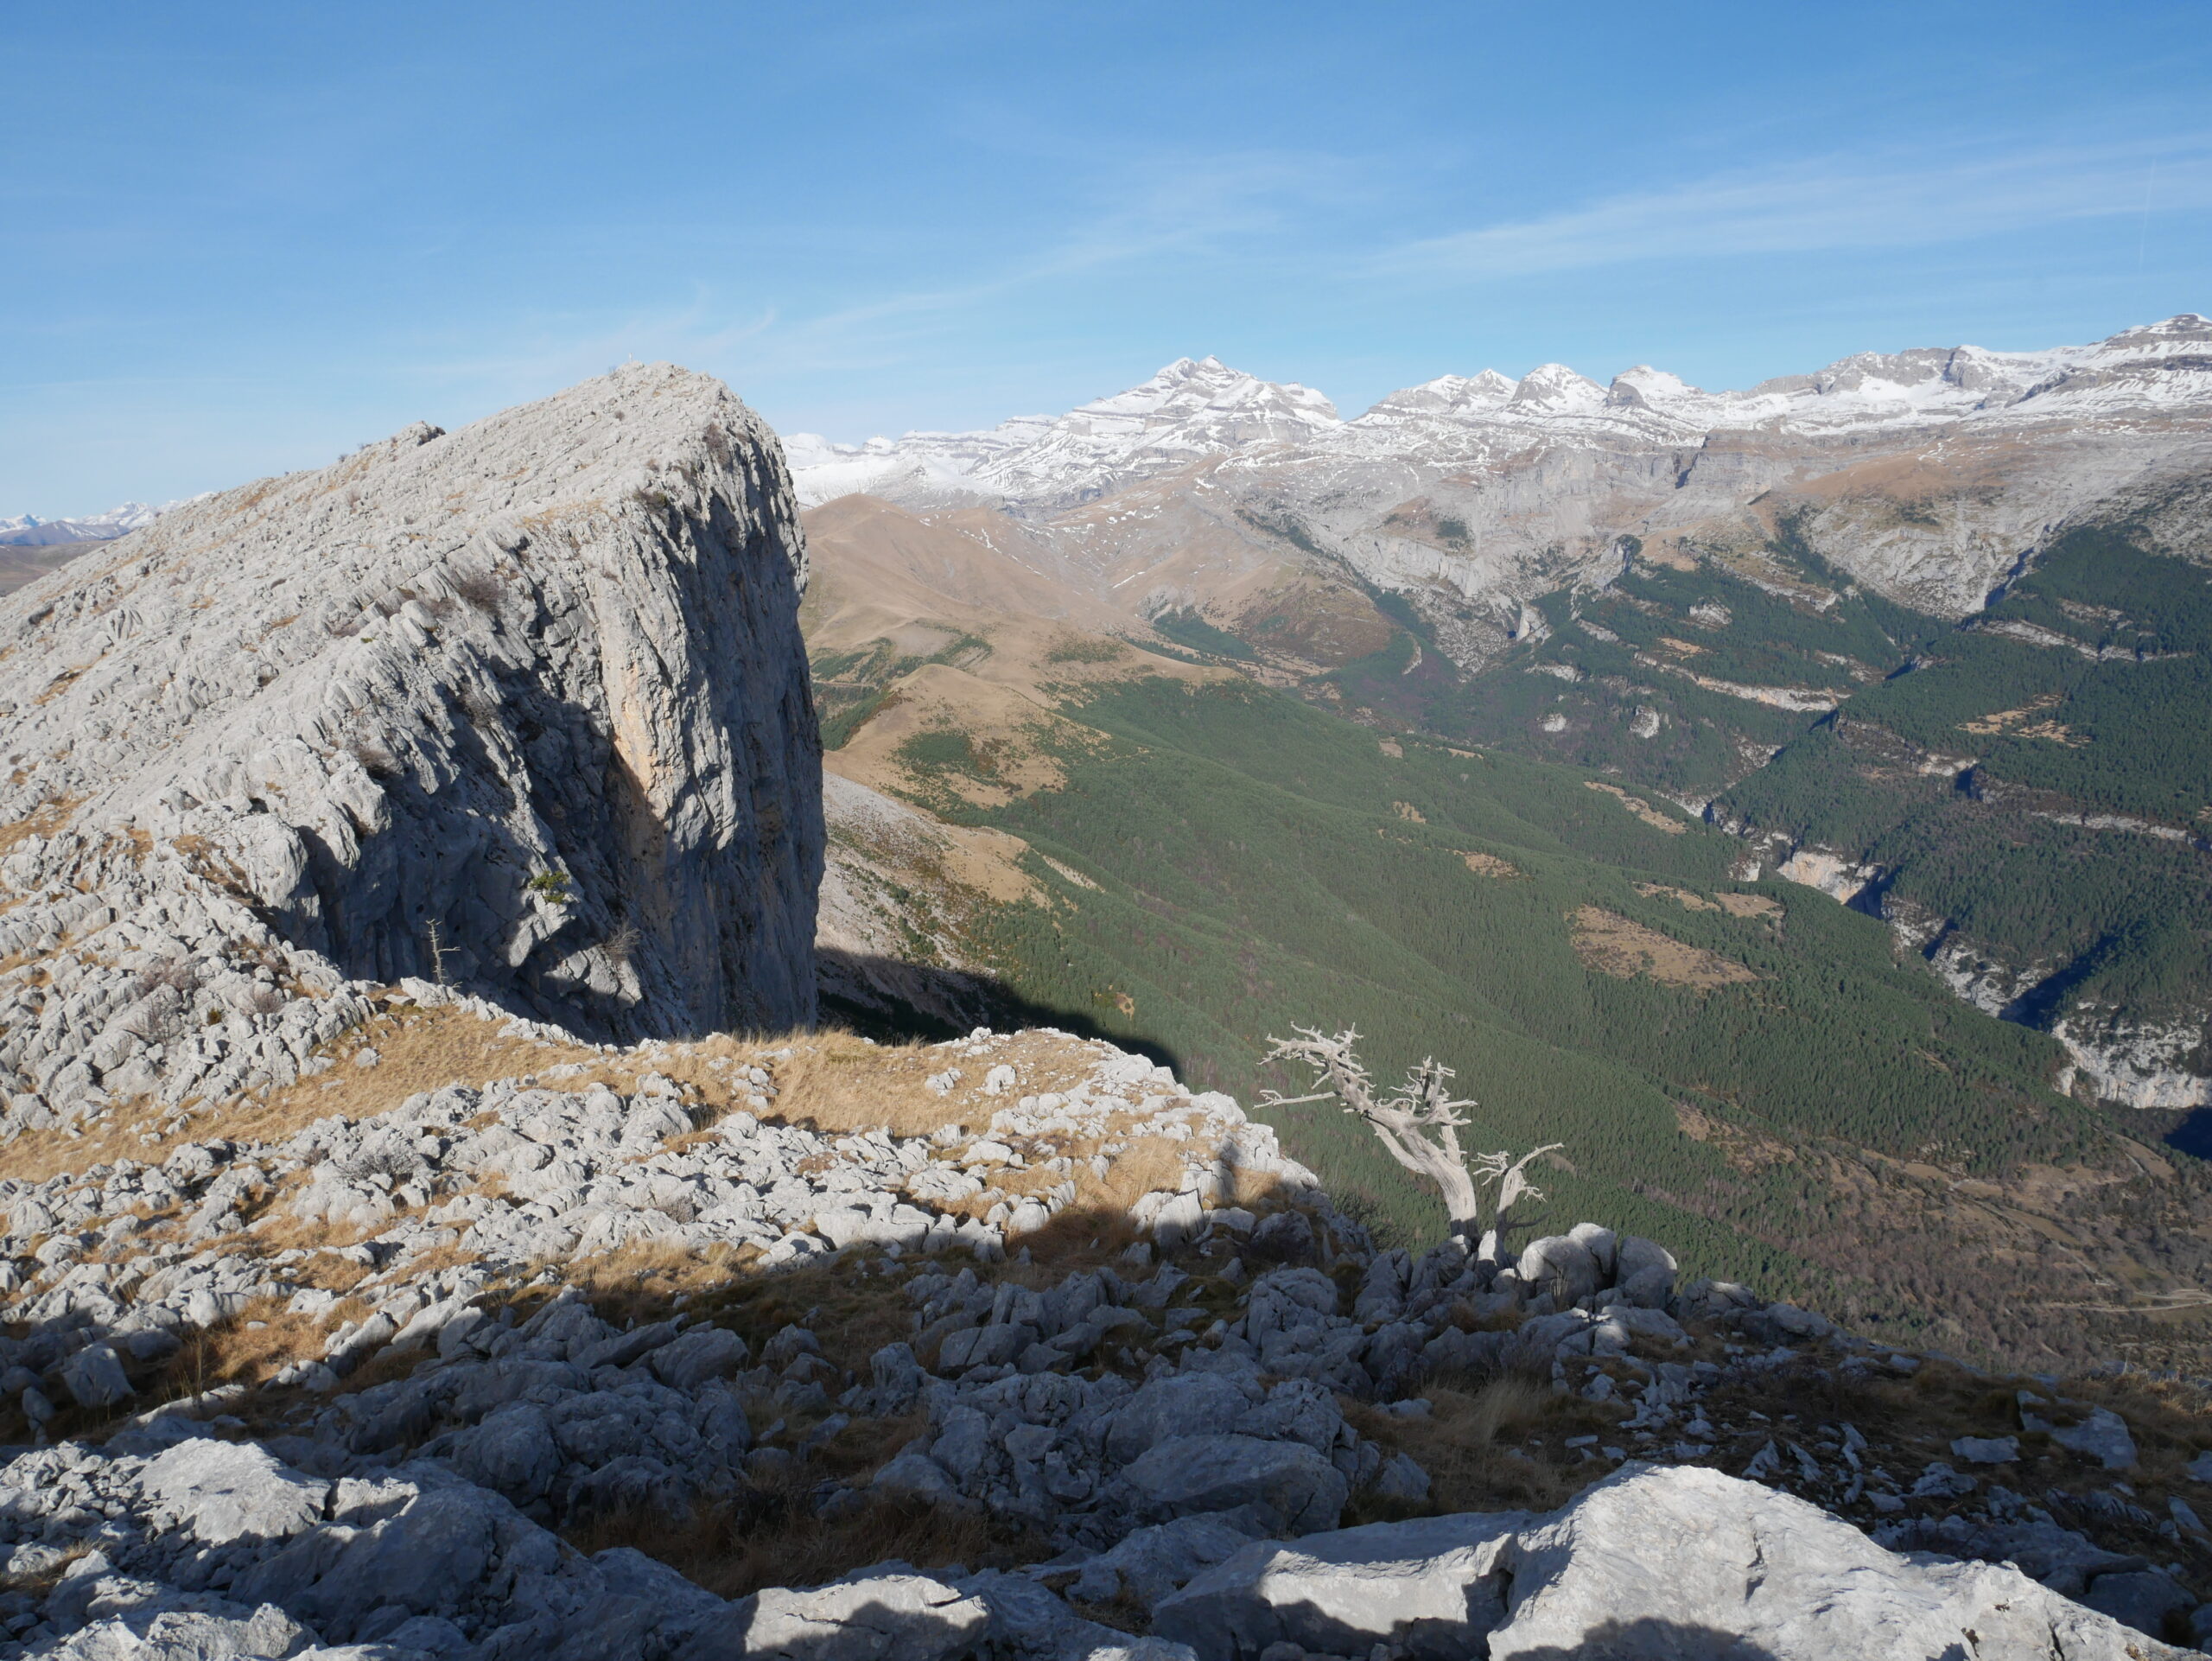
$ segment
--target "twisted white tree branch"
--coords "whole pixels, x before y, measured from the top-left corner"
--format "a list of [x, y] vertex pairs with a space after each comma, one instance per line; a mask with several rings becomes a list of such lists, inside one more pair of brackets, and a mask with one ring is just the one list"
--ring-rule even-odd
[[[1516, 1159], [1506, 1150], [1466, 1156], [1456, 1134], [1469, 1124], [1459, 1111], [1478, 1105], [1472, 1098], [1453, 1098], [1449, 1088], [1455, 1072], [1429, 1057], [1408, 1071], [1402, 1091], [1388, 1098], [1379, 1097], [1354, 1047], [1360, 1034], [1352, 1028], [1334, 1034], [1297, 1027], [1294, 1040], [1270, 1039], [1267, 1060], [1300, 1062], [1315, 1072], [1316, 1091], [1289, 1098], [1268, 1090], [1259, 1098], [1260, 1106], [1285, 1107], [1333, 1099], [1368, 1125], [1397, 1163], [1435, 1186], [1445, 1204], [1453, 1232], [1469, 1238], [1480, 1234], [1484, 1255], [1494, 1256], [1501, 1250], [1510, 1209], [1520, 1200], [1542, 1199], [1523, 1173], [1532, 1161], [1564, 1145], [1548, 1144]], [[1496, 1185], [1495, 1204], [1486, 1229], [1481, 1216], [1481, 1192]]]

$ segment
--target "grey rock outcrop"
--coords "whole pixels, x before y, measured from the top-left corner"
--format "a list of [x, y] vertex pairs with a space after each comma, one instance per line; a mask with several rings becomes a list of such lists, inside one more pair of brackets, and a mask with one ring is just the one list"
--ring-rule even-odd
[[1364, 1654], [1378, 1644], [1427, 1661], [1602, 1656], [1625, 1661], [1693, 1655], [1761, 1657], [1764, 1661], [1886, 1661], [1905, 1657], [2050, 1655], [2063, 1661], [2138, 1661], [2183, 1653], [2039, 1586], [2010, 1566], [1916, 1561], [1884, 1550], [1847, 1524], [1797, 1499], [1707, 1469], [1629, 1467], [1549, 1515], [1470, 1514], [1253, 1543], [1157, 1605], [1154, 1630], [1191, 1645], [1203, 1661], [1253, 1661], [1276, 1643], [1327, 1654]]
[[0, 1085], [63, 1106], [88, 1092], [145, 1094], [196, 1065], [207, 1009], [238, 1026], [231, 1045], [278, 1035], [293, 1064], [350, 1012], [330, 1005], [344, 979], [442, 978], [579, 1031], [624, 1037], [802, 1024], [814, 1012], [813, 921], [823, 854], [818, 742], [797, 612], [807, 566], [779, 447], [757, 417], [716, 381], [664, 365], [633, 366], [449, 434], [420, 424], [322, 469], [262, 481], [185, 506], [0, 602], [0, 825], [9, 826], [1, 953], [67, 958], [71, 996], [55, 999], [0, 983], [10, 1036], [0, 1051]]

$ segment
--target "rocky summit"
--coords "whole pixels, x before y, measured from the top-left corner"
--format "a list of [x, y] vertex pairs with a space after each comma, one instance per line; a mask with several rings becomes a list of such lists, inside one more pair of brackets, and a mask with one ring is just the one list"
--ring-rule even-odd
[[344, 983], [417, 975], [491, 993], [519, 1010], [608, 1037], [790, 1025], [812, 1015], [814, 904], [823, 853], [817, 750], [796, 612], [807, 570], [779, 450], [755, 417], [717, 382], [664, 366], [632, 367], [448, 435], [420, 424], [319, 471], [264, 480], [188, 505], [11, 596], [0, 610], [1, 1083], [21, 1123], [149, 1092], [173, 1104], [289, 1080], [358, 1012]]
[[[814, 940], [823, 853], [820, 745], [797, 619], [807, 566], [780, 449], [723, 387], [668, 366], [633, 366], [451, 435], [416, 427], [334, 466], [190, 503], [38, 580], [0, 609], [0, 1655], [118, 1661], [1478, 1661], [1481, 1658], [2158, 1658], [2212, 1633], [2212, 1439], [2191, 1386], [2133, 1373], [2006, 1375], [1855, 1335], [1813, 1310], [1700, 1273], [1687, 1251], [1523, 1198], [1484, 1242], [1382, 1238], [1257, 1116], [1130, 1047], [1046, 1027], [885, 1041], [816, 1027]], [[830, 908], [845, 986], [894, 990], [898, 871], [950, 863], [1016, 885], [1014, 839], [941, 827], [853, 786], [874, 862], [847, 858]], [[1191, 391], [1238, 431], [1334, 419], [1312, 396], [1239, 401], [1205, 363], [1084, 429], [1116, 443]]]

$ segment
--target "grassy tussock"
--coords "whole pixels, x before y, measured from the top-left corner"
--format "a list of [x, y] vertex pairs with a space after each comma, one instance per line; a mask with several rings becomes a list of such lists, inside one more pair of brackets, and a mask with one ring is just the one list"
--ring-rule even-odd
[[[1554, 1394], [1545, 1383], [1510, 1372], [1479, 1378], [1433, 1378], [1422, 1390], [1433, 1406], [1427, 1419], [1400, 1419], [1366, 1404], [1344, 1401], [1348, 1417], [1364, 1434], [1386, 1448], [1408, 1453], [1429, 1473], [1432, 1484], [1428, 1502], [1416, 1505], [1369, 1496], [1356, 1499], [1346, 1524], [1426, 1514], [1510, 1510], [1544, 1511], [1555, 1508], [1612, 1467], [1588, 1462], [1562, 1445], [1567, 1437], [1606, 1433], [1619, 1410]], [[1533, 1436], [1543, 1446], [1526, 1445]]]
[[[774, 1041], [791, 1053], [767, 1062], [779, 1093], [771, 1111], [774, 1118], [836, 1134], [882, 1129], [899, 1137], [925, 1136], [950, 1123], [972, 1132], [984, 1130], [997, 1110], [1013, 1106], [1019, 1095], [1068, 1091], [1088, 1076], [1099, 1051], [1082, 1041], [1041, 1032], [1026, 1032], [982, 1058], [969, 1058], [932, 1045], [878, 1045], [854, 1034], [826, 1031]], [[994, 1098], [980, 1091], [990, 1066], [1011, 1063], [1021, 1077], [1018, 1093]], [[928, 1077], [957, 1068], [963, 1077], [948, 1094], [926, 1089]]]
[[923, 1502], [883, 1496], [866, 1499], [858, 1510], [831, 1520], [814, 1514], [807, 1490], [816, 1479], [810, 1470], [802, 1480], [754, 1488], [738, 1504], [703, 1509], [679, 1520], [652, 1513], [615, 1516], [569, 1532], [569, 1542], [587, 1553], [629, 1545], [665, 1562], [715, 1594], [736, 1599], [770, 1586], [810, 1587], [875, 1563], [899, 1559], [925, 1570], [1011, 1566], [1045, 1556], [1040, 1537], [974, 1512], [947, 1510]]

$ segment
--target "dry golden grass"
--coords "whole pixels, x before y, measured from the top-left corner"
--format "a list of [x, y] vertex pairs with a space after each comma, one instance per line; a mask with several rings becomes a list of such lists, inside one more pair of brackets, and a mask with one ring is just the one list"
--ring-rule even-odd
[[1009, 1567], [1049, 1555], [1043, 1534], [971, 1512], [891, 1496], [872, 1496], [857, 1511], [833, 1520], [815, 1515], [808, 1489], [818, 1477], [810, 1467], [802, 1478], [748, 1489], [741, 1502], [700, 1511], [683, 1519], [648, 1513], [605, 1518], [567, 1532], [569, 1542], [587, 1553], [626, 1545], [662, 1561], [716, 1595], [735, 1599], [769, 1586], [808, 1587], [886, 1560], [899, 1560], [922, 1569]]
[[[497, 1079], [536, 1077], [573, 1064], [583, 1071], [548, 1083], [567, 1091], [582, 1091], [596, 1082], [628, 1094], [646, 1074], [656, 1072], [696, 1088], [710, 1117], [726, 1111], [748, 1092], [728, 1077], [734, 1066], [751, 1063], [777, 1041], [747, 1041], [721, 1035], [702, 1042], [608, 1056], [584, 1047], [505, 1036], [500, 1023], [453, 1008], [423, 1009], [404, 1002], [386, 1008], [340, 1037], [323, 1052], [336, 1064], [323, 1073], [226, 1105], [217, 1112], [196, 1111], [175, 1131], [149, 1137], [170, 1115], [149, 1099], [124, 1103], [105, 1123], [74, 1137], [60, 1130], [28, 1132], [0, 1150], [0, 1176], [34, 1181], [124, 1158], [157, 1164], [179, 1145], [215, 1135], [235, 1140], [280, 1141], [332, 1115], [353, 1121], [390, 1111], [416, 1094], [452, 1085], [480, 1088]], [[361, 1068], [353, 1060], [365, 1047], [378, 1050], [379, 1065]], [[822, 1041], [813, 1035], [784, 1043]]]
[[1683, 835], [1688, 830], [1687, 821], [1669, 816], [1643, 799], [1630, 795], [1619, 786], [1595, 780], [1586, 780], [1586, 786], [1590, 789], [1611, 796], [1621, 804], [1624, 809], [1650, 827], [1672, 835]]
[[582, 1290], [601, 1315], [620, 1324], [633, 1320], [642, 1323], [663, 1318], [682, 1300], [688, 1307], [704, 1300], [723, 1299], [746, 1280], [749, 1268], [760, 1256], [757, 1247], [716, 1244], [699, 1252], [671, 1242], [640, 1242], [563, 1266], [566, 1282]]
[[66, 797], [43, 803], [24, 818], [0, 825], [0, 855], [6, 855], [31, 837], [49, 837], [65, 828], [82, 798]]
[[1554, 1400], [1550, 1391], [1532, 1379], [1504, 1373], [1482, 1385], [1473, 1397], [1465, 1416], [1465, 1435], [1477, 1444], [1496, 1443], [1503, 1435], [1518, 1435], [1541, 1424]]
[[[596, 1053], [584, 1048], [500, 1035], [499, 1025], [462, 1010], [448, 1008], [424, 1009], [410, 1007], [379, 1013], [339, 1039], [327, 1053], [338, 1063], [330, 1071], [270, 1094], [266, 1102], [248, 1101], [224, 1112], [224, 1134], [266, 1140], [284, 1136], [333, 1114], [352, 1120], [388, 1111], [415, 1094], [457, 1085], [478, 1088], [495, 1079], [532, 1075], [563, 1063], [596, 1061]], [[377, 1049], [380, 1063], [371, 1069], [355, 1065], [354, 1058], [365, 1047]]]
[[1155, 1191], [1174, 1192], [1179, 1188], [1183, 1168], [1183, 1155], [1189, 1144], [1157, 1136], [1132, 1137], [1123, 1152], [1113, 1159], [1104, 1178], [1077, 1182], [1079, 1198], [1089, 1186], [1101, 1202], [1124, 1212], [1143, 1196]]
[[163, 1365], [152, 1393], [158, 1399], [175, 1399], [233, 1383], [258, 1387], [288, 1364], [320, 1359], [328, 1330], [335, 1324], [327, 1317], [289, 1314], [280, 1300], [257, 1301], [231, 1319], [187, 1336], [181, 1348]]
[[[215, 1113], [196, 1112], [172, 1133], [148, 1136], [169, 1117], [169, 1111], [146, 1098], [120, 1104], [108, 1121], [74, 1137], [60, 1129], [26, 1132], [0, 1151], [0, 1175], [34, 1181], [124, 1158], [158, 1164], [177, 1146], [214, 1135], [234, 1140], [280, 1141], [332, 1114], [354, 1119], [388, 1111], [414, 1094], [453, 1084], [480, 1085], [495, 1079], [532, 1073], [564, 1061], [597, 1058], [594, 1052], [499, 1037], [498, 1026], [461, 1011], [443, 1009], [380, 1015], [339, 1038], [328, 1052], [339, 1064], [327, 1072], [260, 1097], [249, 1097]], [[382, 1063], [372, 1069], [354, 1066], [351, 1058], [365, 1044], [378, 1049]]]
[[1690, 891], [1662, 883], [1639, 882], [1632, 885], [1637, 893], [1648, 898], [1665, 897], [1673, 900], [1688, 910], [1697, 912], [1709, 912], [1719, 910], [1718, 904]]
[[65, 1576], [70, 1567], [95, 1550], [89, 1543], [79, 1543], [62, 1550], [60, 1557], [36, 1574], [16, 1575], [0, 1575], [0, 1586], [11, 1592], [21, 1594], [37, 1601], [42, 1601]]
[[461, 1245], [456, 1231], [455, 1237], [397, 1261], [391, 1268], [383, 1271], [385, 1277], [417, 1280], [455, 1268], [475, 1263], [480, 1256], [477, 1252]]
[[[1072, 1088], [1096, 1066], [1100, 1047], [1065, 1036], [1031, 1032], [974, 1058], [938, 1047], [879, 1046], [842, 1032], [660, 1046], [623, 1055], [501, 1036], [499, 1024], [459, 1011], [396, 1002], [335, 1043], [329, 1072], [195, 1119], [181, 1133], [151, 1144], [138, 1136], [148, 1111], [78, 1138], [24, 1137], [0, 1161], [10, 1175], [76, 1169], [121, 1157], [155, 1161], [188, 1136], [276, 1141], [328, 1116], [355, 1119], [390, 1110], [419, 1091], [520, 1077], [571, 1091], [598, 1083], [626, 1093], [653, 1072], [687, 1085], [695, 1114], [708, 1122], [754, 1098], [745, 1071], [766, 1066], [776, 1091], [763, 1116], [836, 1134], [882, 1129], [906, 1136], [957, 1123], [972, 1136], [1021, 1095]], [[873, 1351], [912, 1333], [901, 1277], [880, 1273], [883, 1259], [859, 1254], [771, 1276], [755, 1272], [760, 1252], [749, 1246], [700, 1252], [643, 1243], [559, 1269], [608, 1319], [650, 1321], [682, 1311], [735, 1327], [757, 1347], [786, 1323], [813, 1328], [836, 1365], [864, 1373]], [[287, 1315], [278, 1305], [259, 1306], [193, 1338], [181, 1354], [144, 1373], [132, 1408], [233, 1383], [259, 1388], [289, 1363], [319, 1358], [331, 1330], [368, 1315], [372, 1288], [471, 1260], [455, 1237], [379, 1272], [337, 1254], [391, 1228], [393, 1220], [337, 1227], [298, 1218], [289, 1207], [305, 1178], [298, 1174], [241, 1199], [245, 1228], [218, 1238], [213, 1249], [269, 1257], [298, 1250], [283, 1278], [341, 1295], [340, 1303], [316, 1317]], [[1191, 1139], [1134, 1135], [1145, 1116], [1132, 1109], [1080, 1135], [1015, 1140], [1027, 1165], [997, 1167], [971, 1210], [1075, 1182], [1077, 1200], [1021, 1242], [1016, 1261], [977, 1268], [988, 1281], [1010, 1277], [1042, 1290], [1072, 1271], [1116, 1261], [1138, 1237], [1127, 1212], [1146, 1193], [1181, 1187], [1186, 1159], [1211, 1157], [1211, 1149]], [[720, 1553], [731, 1586], [788, 1577], [800, 1559], [853, 1564], [885, 1555], [868, 1541], [906, 1541], [910, 1513], [891, 1502], [872, 1502], [858, 1518], [758, 1533], [746, 1518], [704, 1518], [692, 1533]], [[412, 1371], [425, 1357], [380, 1355], [346, 1379], [349, 1393]], [[180, 1227], [184, 1208], [168, 1207], [111, 1252], [125, 1257]], [[119, 1414], [66, 1410], [56, 1434], [105, 1434]], [[988, 1070], [1004, 1062], [1017, 1067], [1019, 1092], [986, 1098], [980, 1090]], [[1235, 1199], [1265, 1206], [1274, 1180], [1237, 1172]], [[234, 1409], [251, 1420], [288, 1408], [289, 1391], [267, 1403], [251, 1396]], [[957, 1066], [963, 1078], [946, 1096], [927, 1091], [925, 1079]], [[512, 1301], [518, 1317], [550, 1294], [537, 1288]], [[365, 1044], [378, 1049], [380, 1066], [359, 1069], [351, 1059]], [[1101, 1176], [1090, 1162], [1101, 1154], [1111, 1161]]]
[[1361, 1431], [1388, 1448], [1409, 1454], [1431, 1476], [1429, 1500], [1417, 1506], [1370, 1498], [1359, 1501], [1345, 1519], [1348, 1524], [1421, 1513], [1554, 1508], [1611, 1468], [1562, 1445], [1567, 1437], [1605, 1432], [1625, 1410], [1553, 1393], [1544, 1383], [1509, 1373], [1480, 1378], [1432, 1379], [1422, 1390], [1433, 1409], [1428, 1419], [1401, 1419], [1364, 1403], [1346, 1403], [1347, 1416]]
[[1572, 947], [1588, 967], [1624, 980], [1644, 974], [1658, 983], [1700, 990], [1756, 981], [1759, 977], [1746, 966], [1704, 948], [1679, 941], [1599, 907], [1585, 905], [1573, 914]]
[[1725, 891], [1716, 896], [1717, 903], [1726, 912], [1737, 917], [1756, 917], [1771, 920], [1781, 916], [1784, 909], [1781, 902], [1766, 895]]
[[[835, 1133], [883, 1129], [898, 1136], [926, 1136], [948, 1123], [978, 1130], [1012, 1099], [983, 1096], [979, 1090], [989, 1068], [1004, 1061], [1020, 1073], [1020, 1094], [1065, 1091], [1089, 1075], [1100, 1051], [1084, 1041], [1031, 1031], [993, 1048], [988, 1057], [972, 1059], [934, 1045], [878, 1045], [848, 1033], [818, 1033], [774, 1041], [792, 1053], [767, 1063], [779, 1093], [769, 1111], [777, 1119]], [[963, 1076], [951, 1092], [941, 1096], [925, 1088], [927, 1077], [956, 1067]]]

